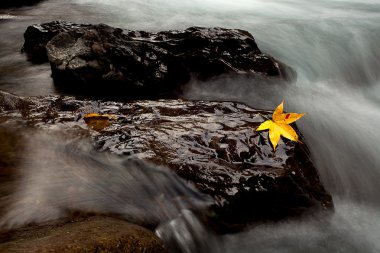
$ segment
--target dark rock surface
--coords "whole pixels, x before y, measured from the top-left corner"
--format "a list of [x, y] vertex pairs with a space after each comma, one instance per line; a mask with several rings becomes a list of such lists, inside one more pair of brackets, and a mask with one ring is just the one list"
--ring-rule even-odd
[[28, 107], [30, 103], [26, 100], [15, 95], [10, 94], [5, 92], [0, 91], [0, 112], [5, 111], [18, 110], [20, 111], [27, 110]]
[[[89, 130], [98, 151], [106, 151], [149, 161], [155, 164], [166, 166], [194, 185], [202, 192], [214, 197], [213, 213], [216, 221], [228, 224], [245, 224], [251, 221], [261, 221], [267, 219], [277, 219], [305, 213], [310, 210], [321, 209], [328, 210], [333, 208], [331, 196], [326, 192], [319, 179], [318, 173], [312, 163], [307, 147], [302, 144], [280, 141], [277, 151], [273, 152], [266, 133], [254, 132], [258, 125], [265, 120], [261, 115], [270, 117], [272, 112], [255, 110], [243, 104], [228, 102], [215, 102], [175, 100], [141, 101], [127, 103], [83, 101], [68, 97], [49, 96], [40, 98], [29, 98], [29, 113], [23, 119], [33, 125], [46, 128], [76, 128], [89, 129], [82, 117], [87, 113], [96, 113], [113, 115], [103, 129]], [[17, 109], [1, 113], [0, 117], [22, 118], [21, 113]]]
[[167, 252], [161, 240], [152, 232], [144, 228], [118, 219], [103, 217], [91, 217], [76, 222], [49, 224], [41, 226], [32, 226], [23, 228], [5, 233], [0, 233], [0, 252], [75, 252], [100, 252], [147, 253], [163, 253]]
[[244, 76], [260, 79], [292, 80], [295, 76], [294, 70], [270, 56], [260, 51], [252, 35], [246, 31], [235, 29], [192, 27], [182, 31], [166, 31], [155, 33], [139, 31], [124, 30], [104, 25], [83, 25], [60, 21], [52, 22], [28, 27], [24, 35], [25, 39], [24, 50], [32, 61], [42, 62], [49, 58], [55, 83], [61, 84], [66, 87], [70, 84], [75, 84], [75, 90], [86, 89], [86, 93], [93, 91], [101, 84], [97, 91], [103, 94], [111, 90], [115, 94], [125, 97], [161, 97], [165, 95], [175, 95], [181, 90], [181, 86], [193, 78], [204, 80], [226, 74]]
[[2, 0], [0, 3], [0, 8], [7, 8], [14, 7], [27, 6], [36, 4], [42, 1], [43, 0]]
[[249, 32], [238, 29], [229, 29], [217, 27], [212, 28], [196, 27], [191, 27], [182, 31], [165, 31], [156, 33], [152, 33], [133, 31], [126, 31], [127, 35], [136, 40], [151, 42], [171, 52], [178, 57], [181, 62], [199, 79], [207, 79], [221, 74], [232, 73], [240, 75], [249, 75], [256, 77], [261, 75], [265, 77], [276, 77], [291, 80], [295, 74], [292, 69], [270, 56], [261, 52], [257, 45], [253, 36]]
[[70, 30], [89, 26], [87, 25], [82, 25], [76, 24], [69, 22], [53, 21], [53, 22], [37, 25], [29, 26], [24, 34], [25, 43], [24, 41], [23, 49], [27, 54], [30, 60], [37, 63], [40, 63], [48, 61], [46, 50], [46, 46], [49, 41], [56, 35], [62, 32], [66, 32]]
[[[98, 25], [87, 28], [72, 30], [58, 34], [53, 39], [49, 41], [46, 47], [55, 83], [62, 84], [61, 86], [67, 86], [67, 82], [77, 84], [76, 89], [82, 88], [86, 89], [84, 93], [91, 93], [91, 89], [101, 92], [103, 94], [109, 92], [116, 93], [121, 92], [123, 97], [134, 97], [138, 96], [149, 97], [154, 97], [173, 92], [178, 88], [178, 85], [186, 83], [190, 78], [189, 74], [181, 63], [168, 51], [151, 43], [147, 43], [138, 41], [131, 41], [129, 37], [123, 33], [121, 29], [114, 28], [104, 25]], [[100, 90], [97, 90], [97, 84], [100, 84]]]

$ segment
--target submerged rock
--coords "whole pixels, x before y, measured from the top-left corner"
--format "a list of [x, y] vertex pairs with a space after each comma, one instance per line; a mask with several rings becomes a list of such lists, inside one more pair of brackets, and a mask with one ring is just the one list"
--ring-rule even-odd
[[167, 95], [176, 95], [181, 89], [181, 85], [190, 81], [191, 77], [203, 80], [226, 74], [268, 79], [285, 80], [290, 80], [295, 77], [294, 70], [270, 56], [260, 51], [252, 35], [246, 31], [235, 29], [192, 27], [182, 31], [166, 31], [155, 33], [140, 31], [123, 30], [105, 25], [85, 25], [59, 21], [28, 27], [24, 35], [25, 39], [24, 50], [32, 60], [41, 62], [48, 59], [51, 65], [54, 81], [63, 86], [75, 85], [74, 90], [86, 89], [83, 93], [99, 92], [103, 94], [108, 92], [123, 97], [161, 97]]
[[43, 226], [32, 226], [5, 233], [0, 233], [0, 251], [5, 252], [99, 252], [147, 253], [163, 253], [167, 252], [161, 240], [152, 232], [144, 228], [118, 219], [103, 217], [92, 217], [80, 221], [57, 224], [47, 224]]
[[27, 100], [12, 94], [0, 91], [0, 112], [5, 111], [15, 110], [17, 109], [21, 111], [23, 111], [29, 106], [29, 102]]
[[[282, 218], [305, 213], [311, 210], [320, 209], [327, 210], [333, 207], [331, 196], [326, 191], [321, 183], [316, 169], [313, 165], [306, 145], [281, 140], [275, 153], [269, 143], [267, 133], [254, 132], [258, 125], [265, 120], [261, 115], [269, 117], [272, 112], [255, 110], [243, 104], [230, 102], [215, 102], [175, 100], [141, 101], [126, 103], [116, 102], [82, 101], [69, 97], [48, 96], [40, 98], [29, 98], [30, 103], [28, 116], [25, 120], [34, 125], [45, 128], [55, 128], [71, 129], [75, 128], [89, 129], [95, 145], [99, 151], [106, 151], [125, 156], [146, 160], [152, 163], [170, 168], [189, 183], [214, 199], [212, 210], [216, 224], [244, 224], [248, 222]], [[91, 130], [82, 117], [87, 113], [93, 113], [113, 115], [103, 129]], [[2, 113], [2, 115], [17, 115], [17, 109]]]

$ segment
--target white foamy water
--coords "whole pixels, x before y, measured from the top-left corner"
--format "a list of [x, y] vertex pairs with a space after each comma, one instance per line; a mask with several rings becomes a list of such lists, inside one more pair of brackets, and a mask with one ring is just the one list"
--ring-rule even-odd
[[33, 222], [44, 222], [64, 217], [71, 212], [76, 211], [118, 215], [123, 218], [141, 224], [152, 226], [175, 218], [182, 209], [202, 209], [210, 204], [210, 198], [199, 193], [169, 170], [134, 159], [128, 159], [114, 155], [96, 152], [88, 140], [71, 137], [57, 130], [36, 131], [6, 123], [1, 126], [15, 129], [15, 132], [22, 132], [21, 137], [27, 154], [19, 153], [20, 161], [17, 168], [20, 178], [16, 181], [17, 187], [9, 194], [5, 196], [0, 196], [0, 203], [11, 203], [6, 207], [2, 206], [5, 214], [0, 217], [0, 228], [14, 228]]

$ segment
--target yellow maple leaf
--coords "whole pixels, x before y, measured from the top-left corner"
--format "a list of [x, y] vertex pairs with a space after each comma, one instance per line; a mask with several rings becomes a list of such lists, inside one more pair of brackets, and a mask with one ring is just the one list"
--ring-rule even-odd
[[109, 126], [112, 124], [112, 120], [116, 119], [115, 118], [115, 116], [107, 114], [103, 114], [91, 113], [90, 114], [86, 114], [83, 119], [84, 119], [85, 123], [94, 130], [96, 131], [100, 131]]
[[269, 130], [269, 138], [273, 146], [273, 148], [275, 151], [279, 141], [281, 136], [282, 136], [292, 141], [300, 142], [298, 136], [296, 132], [289, 124], [294, 122], [306, 114], [304, 113], [300, 114], [296, 113], [283, 113], [283, 108], [284, 100], [278, 105], [274, 112], [271, 120], [269, 119], [261, 124], [255, 131]]

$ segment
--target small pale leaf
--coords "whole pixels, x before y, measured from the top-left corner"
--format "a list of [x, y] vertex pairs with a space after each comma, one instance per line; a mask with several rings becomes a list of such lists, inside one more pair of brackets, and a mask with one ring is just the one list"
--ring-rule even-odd
[[111, 125], [113, 120], [115, 119], [115, 116], [107, 114], [103, 114], [91, 113], [85, 115], [84, 118], [85, 123], [91, 128], [96, 131], [101, 131], [105, 128]]

